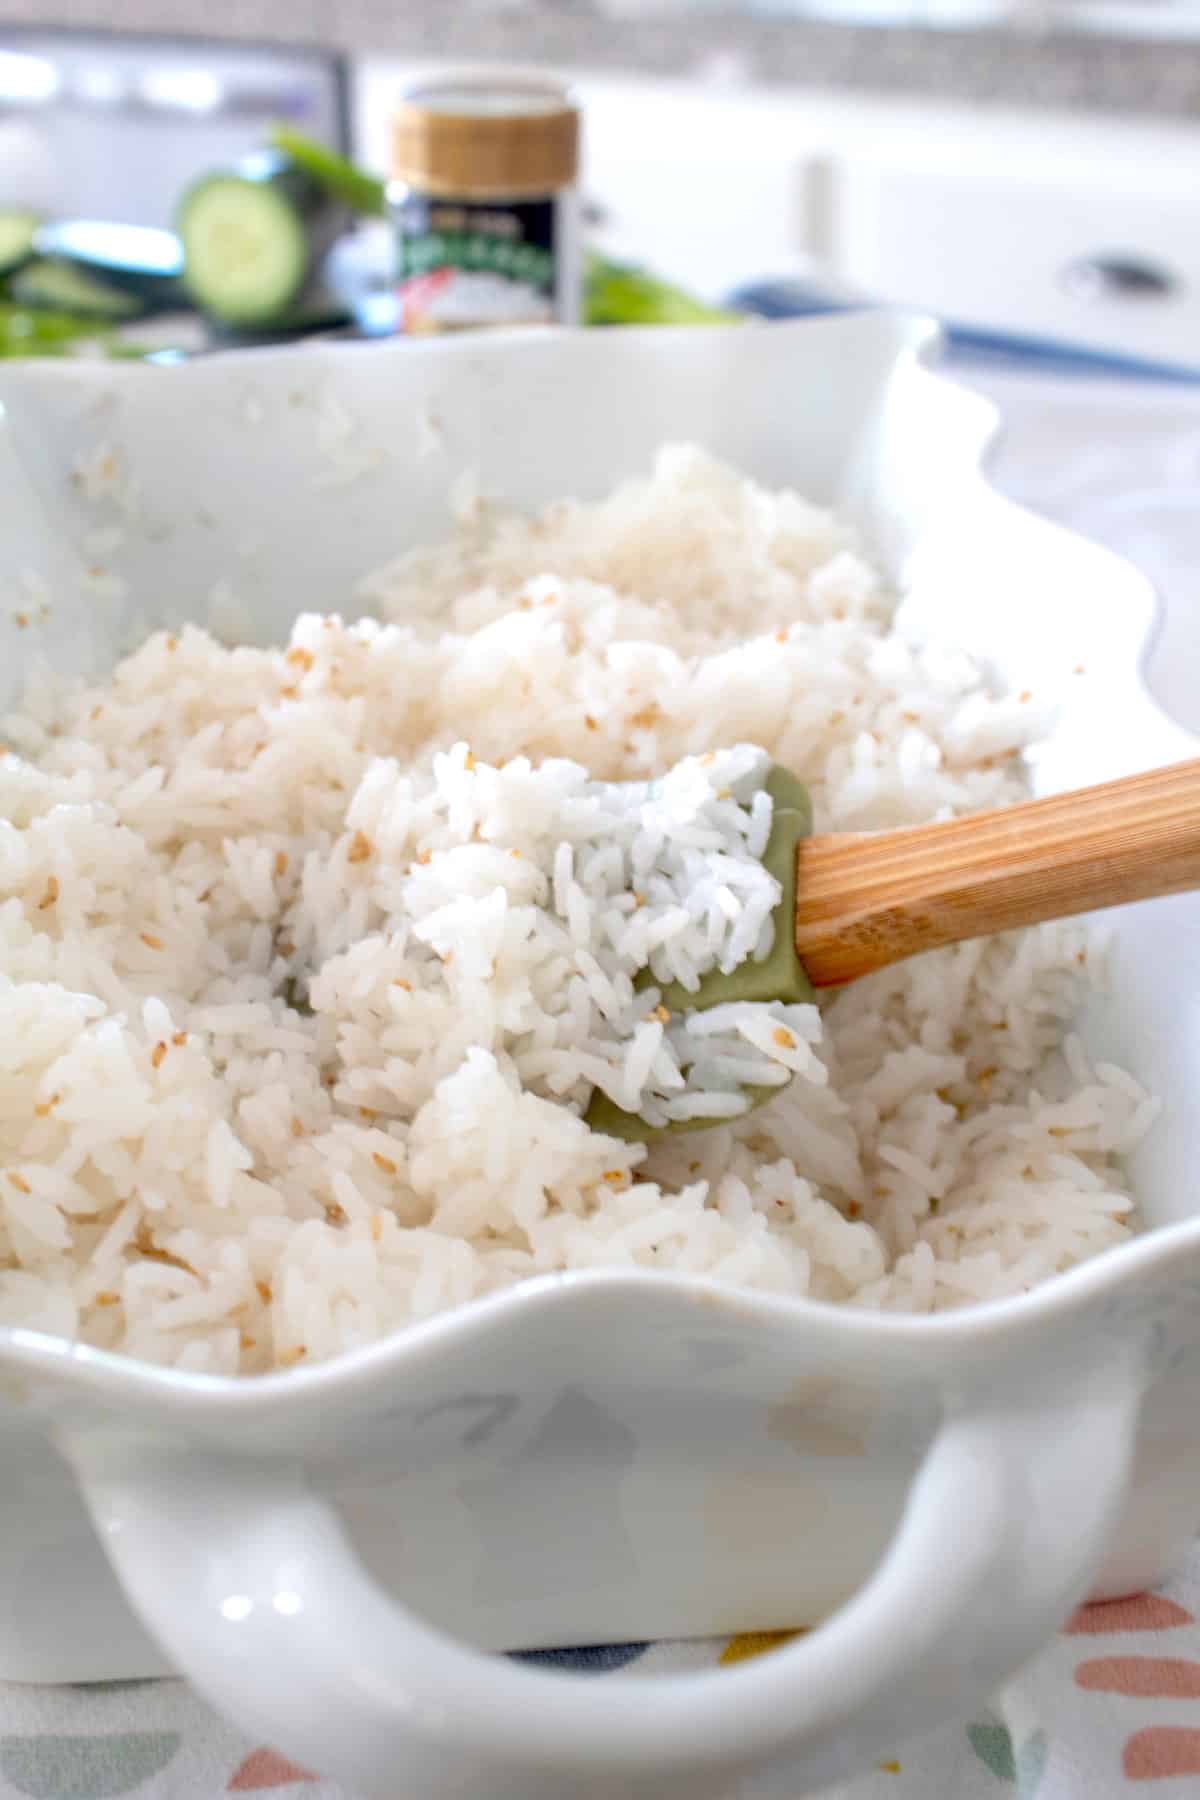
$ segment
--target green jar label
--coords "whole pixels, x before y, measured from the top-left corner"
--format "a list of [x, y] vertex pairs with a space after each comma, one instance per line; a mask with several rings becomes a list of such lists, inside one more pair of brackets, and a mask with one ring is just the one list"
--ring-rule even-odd
[[409, 192], [394, 210], [397, 233], [398, 292], [405, 331], [422, 332], [553, 321], [557, 280], [556, 211], [554, 199], [499, 201], [451, 201]]

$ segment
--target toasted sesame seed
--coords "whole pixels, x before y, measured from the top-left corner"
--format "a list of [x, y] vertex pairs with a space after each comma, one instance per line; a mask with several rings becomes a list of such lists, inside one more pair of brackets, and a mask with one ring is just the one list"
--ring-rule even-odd
[[670, 1010], [664, 1005], [660, 1003], [653, 1010], [653, 1016], [661, 1022], [665, 1024], [669, 1022], [671, 1015]]
[[465, 755], [464, 762], [465, 769], [472, 770], [476, 767], [476, 760], [473, 751], [468, 748]]
[[21, 611], [14, 615], [16, 626], [21, 629], [27, 629], [29, 622], [28, 616]]
[[394, 1176], [397, 1172], [397, 1164], [390, 1158], [385, 1156], [379, 1152], [372, 1152], [372, 1159], [377, 1168], [386, 1174]]
[[94, 1297], [94, 1302], [97, 1306], [106, 1307], [117, 1304], [119, 1300], [119, 1294], [111, 1290], [99, 1290]]
[[339, 1227], [344, 1226], [347, 1222], [348, 1216], [344, 1208], [338, 1202], [330, 1202], [325, 1205], [325, 1213], [327, 1222], [332, 1226]]
[[852, 1200], [847, 1203], [846, 1210], [847, 1217], [853, 1220], [860, 1218], [862, 1209], [860, 1203]]
[[249, 1334], [243, 1333], [239, 1339], [239, 1345], [242, 1350], [248, 1350], [256, 1347], [256, 1339]]
[[167, 1054], [167, 1044], [163, 1041], [159, 1041], [155, 1046], [150, 1058], [152, 1067], [157, 1070], [161, 1065]]
[[372, 853], [372, 844], [360, 829], [355, 833], [347, 853], [347, 861], [352, 864], [358, 864], [368, 859]]
[[172, 1036], [172, 1044], [177, 1047], [181, 1047], [187, 1043], [187, 1034], [183, 1031], [177, 1031]]
[[410, 982], [403, 978], [394, 978], [391, 984], [407, 992], [412, 992], [412, 986]]
[[177, 638], [173, 635], [168, 635], [165, 641], [165, 647], [168, 652], [173, 652], [177, 649], [178, 642]]
[[153, 934], [144, 932], [139, 934], [142, 942], [148, 947], [154, 950], [161, 950], [163, 947], [162, 940]]
[[588, 730], [595, 731], [599, 728], [596, 720], [591, 714], [585, 714], [585, 725]]
[[619, 1168], [607, 1170], [603, 1172], [603, 1180], [611, 1184], [620, 1182], [625, 1179], [625, 1171]]
[[299, 1140], [305, 1136], [305, 1128], [303, 1123], [298, 1117], [292, 1116], [290, 1123], [291, 1136]]
[[427, 849], [423, 849], [416, 853], [415, 862], [422, 866], [428, 865], [431, 859], [432, 852]]
[[280, 850], [276, 852], [274, 860], [274, 871], [277, 876], [283, 875], [286, 871], [288, 866], [288, 857], [286, 851]]
[[61, 1100], [61, 1094], [57, 1092], [52, 1095], [48, 1101], [37, 1103], [34, 1108], [35, 1116], [40, 1117], [46, 1117]]
[[773, 1042], [780, 1047], [789, 1048], [795, 1048], [796, 1041], [794, 1035], [784, 1027], [777, 1025], [772, 1034]]
[[359, 1116], [367, 1122], [372, 1122], [379, 1116], [376, 1110], [366, 1105], [359, 1105], [358, 1110]]
[[286, 653], [285, 660], [288, 664], [298, 667], [307, 672], [312, 669], [315, 660], [313, 654], [303, 647], [298, 646], [292, 648]]
[[293, 1366], [304, 1358], [307, 1354], [307, 1346], [300, 1345], [281, 1352], [278, 1358], [278, 1363], [281, 1368]]
[[60, 889], [58, 879], [52, 875], [48, 877], [45, 893], [38, 904], [38, 910], [46, 910], [56, 902], [59, 896]]
[[18, 1191], [24, 1194], [28, 1194], [32, 1191], [28, 1183], [23, 1176], [15, 1172], [8, 1172], [8, 1179], [11, 1185]]
[[273, 1297], [271, 1285], [267, 1282], [262, 1280], [257, 1280], [255, 1283], [256, 1290], [264, 1304], [271, 1304]]
[[95, 722], [102, 716], [104, 709], [102, 705], [98, 704], [91, 709], [89, 716], [89, 720]]
[[377, 1243], [381, 1240], [383, 1233], [383, 1216], [377, 1213], [372, 1215], [369, 1224], [370, 1237]]

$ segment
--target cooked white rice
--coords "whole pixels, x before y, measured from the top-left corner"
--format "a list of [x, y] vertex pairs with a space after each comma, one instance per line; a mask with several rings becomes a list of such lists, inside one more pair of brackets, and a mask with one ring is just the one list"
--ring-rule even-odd
[[[1133, 1208], [1118, 1161], [1153, 1119], [1155, 1104], [1125, 1072], [1089, 1065], [1069, 1026], [1098, 958], [1082, 926], [1054, 927], [938, 952], [860, 982], [821, 1005], [672, 1016], [630, 978], [647, 959], [664, 980], [765, 950], [777, 889], [756, 863], [770, 820], [760, 782], [769, 756], [809, 783], [820, 829], [869, 830], [1007, 802], [1023, 793], [1021, 751], [1049, 725], [1035, 698], [993, 696], [973, 662], [948, 648], [914, 649], [891, 629], [892, 599], [839, 522], [792, 494], [767, 494], [695, 450], [668, 450], [652, 474], [593, 506], [562, 502], [532, 522], [471, 506], [454, 544], [401, 558], [357, 595], [394, 623], [302, 617], [286, 650], [227, 649], [199, 629], [153, 637], [98, 687], [40, 686], [6, 725], [0, 771], [0, 1318], [195, 1370], [252, 1372], [325, 1356], [522, 1278], [559, 1269], [634, 1265], [872, 1307], [929, 1311], [1023, 1290], [1127, 1237]], [[594, 1086], [653, 1117], [731, 1110], [744, 1084], [794, 1077], [761, 1111], [645, 1149], [591, 1133], [580, 1115]], [[666, 783], [616, 797], [599, 781], [651, 779], [682, 762]]]

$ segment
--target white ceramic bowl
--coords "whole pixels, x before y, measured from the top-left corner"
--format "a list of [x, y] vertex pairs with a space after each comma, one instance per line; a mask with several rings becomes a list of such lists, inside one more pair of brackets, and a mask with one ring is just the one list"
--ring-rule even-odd
[[[1037, 1649], [1082, 1596], [1132, 1590], [1161, 1574], [1200, 1516], [1200, 1226], [1192, 1216], [1200, 1140], [1200, 904], [1188, 898], [1121, 915], [1114, 998], [1085, 1024], [1096, 1045], [1116, 1044], [1167, 1104], [1134, 1169], [1150, 1233], [1025, 1297], [934, 1319], [890, 1317], [728, 1292], [672, 1275], [587, 1274], [540, 1279], [327, 1365], [243, 1383], [166, 1373], [18, 1330], [0, 1331], [0, 1678], [74, 1681], [182, 1670], [247, 1729], [362, 1791], [437, 1799], [719, 1795], [771, 1765], [807, 1792], [973, 1703]], [[1122, 563], [1000, 500], [980, 473], [993, 410], [922, 366], [936, 334], [922, 322], [863, 317], [757, 329], [473, 338], [449, 344], [253, 353], [171, 369], [30, 365], [0, 374], [0, 707], [40, 649], [70, 668], [101, 667], [148, 626], [207, 617], [215, 583], [258, 638], [280, 636], [298, 609], [346, 606], [356, 578], [400, 548], [445, 530], [451, 481], [470, 467], [487, 489], [523, 505], [603, 491], [669, 439], [695, 438], [768, 483], [791, 483], [856, 515], [903, 590], [909, 623], [985, 654], [1006, 679], [1062, 697], [1062, 725], [1035, 774], [1044, 791], [1192, 754], [1196, 745], [1151, 706], [1137, 672], [1155, 610], [1147, 585]], [[704, 1675], [597, 1681], [532, 1670], [483, 1651], [820, 1623], [776, 1656]], [[51, 607], [21, 631], [12, 616]]]

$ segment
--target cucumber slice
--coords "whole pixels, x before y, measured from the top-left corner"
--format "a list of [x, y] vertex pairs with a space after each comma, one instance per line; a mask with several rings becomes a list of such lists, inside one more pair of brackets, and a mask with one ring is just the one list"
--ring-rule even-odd
[[270, 142], [297, 165], [305, 170], [328, 192], [358, 216], [383, 216], [386, 210], [386, 183], [360, 169], [324, 144], [309, 138], [283, 122], [271, 127]]
[[120, 291], [133, 295], [145, 309], [162, 310], [183, 303], [179, 279], [184, 261], [178, 238], [172, 231], [100, 220], [76, 219], [41, 226], [36, 241], [38, 253], [69, 264]]
[[308, 173], [277, 152], [261, 152], [234, 170], [204, 177], [185, 194], [176, 220], [183, 249], [185, 286], [201, 309], [224, 324], [239, 326], [271, 326], [293, 310], [346, 221], [345, 209]]
[[8, 277], [33, 257], [35, 239], [40, 221], [37, 215], [29, 211], [0, 209], [0, 278]]
[[231, 174], [209, 177], [188, 193], [177, 216], [185, 263], [184, 282], [200, 309], [235, 325], [266, 323], [286, 312], [305, 284], [309, 268], [309, 249], [303, 219], [277, 187]]
[[22, 267], [9, 283], [9, 296], [23, 306], [114, 323], [141, 317], [145, 309], [137, 298], [67, 262], [39, 257]]

